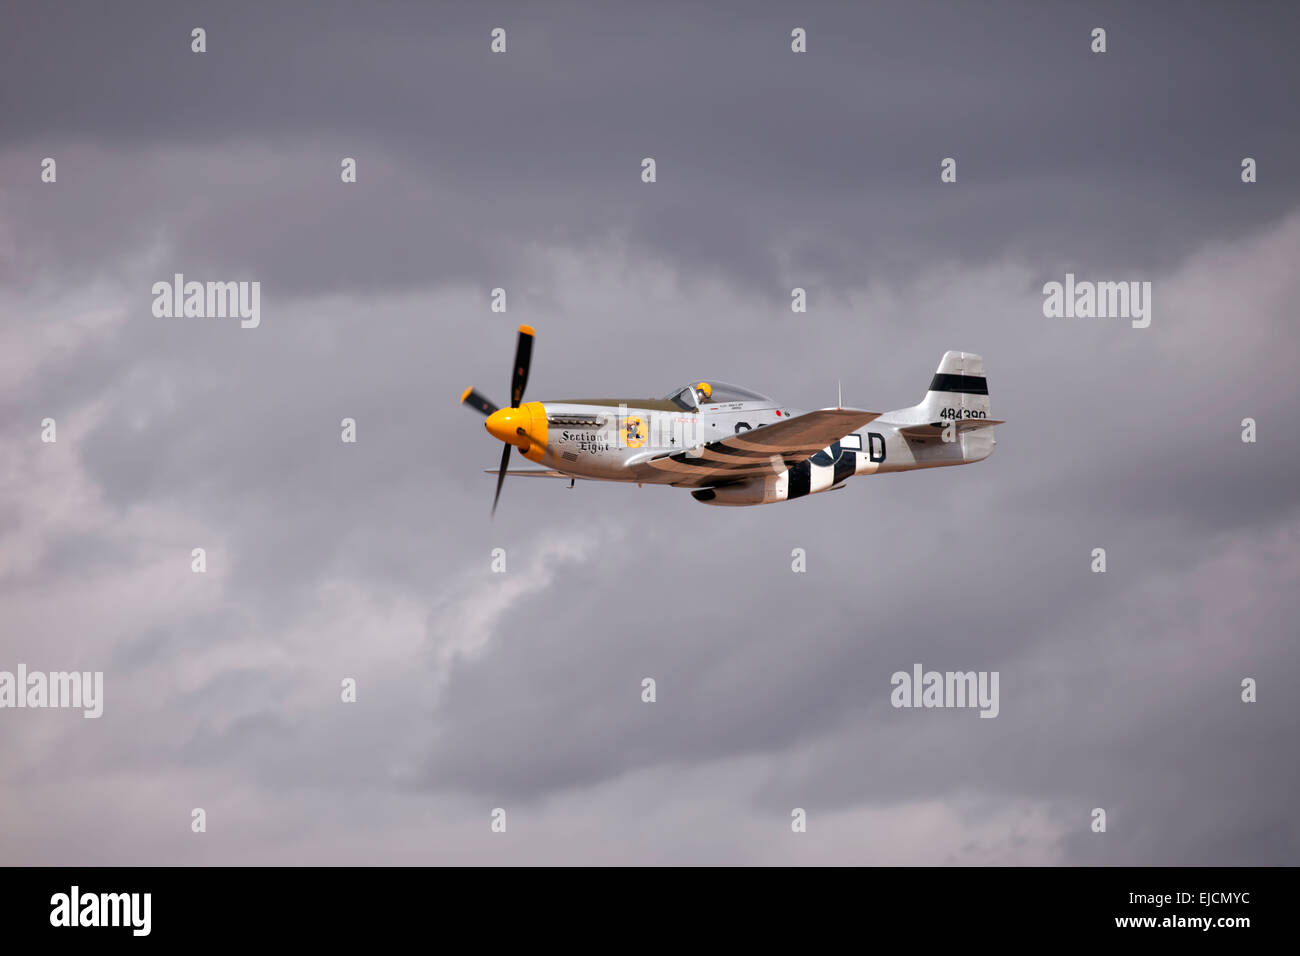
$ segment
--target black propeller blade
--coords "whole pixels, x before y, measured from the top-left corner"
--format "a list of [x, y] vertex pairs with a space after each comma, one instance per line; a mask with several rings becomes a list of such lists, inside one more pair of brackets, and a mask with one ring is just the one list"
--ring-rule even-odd
[[534, 333], [533, 329], [526, 325], [520, 325], [511, 387], [512, 407], [518, 407], [521, 403], [530, 370]]
[[499, 468], [498, 477], [492, 507], [492, 514], [494, 517], [509, 463], [510, 453], [514, 446], [508, 444], [504, 444]]
[[475, 389], [469, 388], [462, 396], [462, 403], [468, 405], [481, 413], [485, 416], [489, 416], [493, 413], [498, 410], [498, 407]]
[[[518, 408], [521, 404], [530, 369], [534, 335], [534, 331], [530, 326], [520, 325], [511, 385], [511, 408]], [[461, 402], [489, 417], [501, 409], [472, 387], [463, 392]], [[507, 443], [503, 448], [492, 509], [494, 516], [507, 471], [512, 445]], [[545, 444], [537, 441], [525, 432], [523, 428], [517, 428], [517, 434], [544, 448]]]
[[[516, 429], [516, 434], [526, 439], [531, 444], [542, 448], [545, 453], [550, 450], [548, 445], [531, 434], [521, 427]], [[521, 449], [521, 454], [523, 453], [523, 449]]]

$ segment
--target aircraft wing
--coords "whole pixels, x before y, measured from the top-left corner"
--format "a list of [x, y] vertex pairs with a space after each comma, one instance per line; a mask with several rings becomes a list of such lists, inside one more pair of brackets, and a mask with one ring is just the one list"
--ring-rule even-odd
[[[557, 470], [549, 469], [507, 469], [506, 474], [509, 478], [518, 476], [569, 479], [576, 478], [580, 480], [587, 480], [580, 476], [566, 474]], [[485, 469], [486, 474], [499, 475], [498, 469]]]
[[753, 477], [777, 474], [804, 460], [848, 434], [879, 417], [880, 413], [851, 409], [822, 409], [742, 432], [697, 448], [657, 457], [644, 464], [652, 470], [670, 473], [682, 479], [672, 483], [693, 486], [719, 484]]

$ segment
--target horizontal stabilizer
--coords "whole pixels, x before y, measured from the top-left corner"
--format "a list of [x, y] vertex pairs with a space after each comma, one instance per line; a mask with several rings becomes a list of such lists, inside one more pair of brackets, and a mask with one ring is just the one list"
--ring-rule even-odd
[[962, 419], [953, 421], [942, 421], [919, 425], [905, 426], [898, 429], [899, 433], [908, 438], [924, 439], [941, 438], [945, 430], [950, 427], [955, 427], [955, 434], [980, 428], [1004, 424], [1004, 420], [982, 419]]

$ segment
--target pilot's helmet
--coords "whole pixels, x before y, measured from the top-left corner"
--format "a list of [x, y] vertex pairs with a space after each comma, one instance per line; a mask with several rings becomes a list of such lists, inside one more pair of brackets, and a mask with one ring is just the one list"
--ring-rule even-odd
[[696, 385], [697, 397], [701, 402], [709, 400], [712, 394], [712, 389], [709, 383], [705, 382], [701, 382]]

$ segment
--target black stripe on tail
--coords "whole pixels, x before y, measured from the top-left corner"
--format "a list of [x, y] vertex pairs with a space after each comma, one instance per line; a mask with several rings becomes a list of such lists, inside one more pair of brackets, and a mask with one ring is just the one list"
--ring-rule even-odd
[[948, 392], [983, 395], [988, 395], [987, 382], [985, 376], [972, 376], [957, 374], [939, 373], [934, 376], [928, 391], [937, 392]]

